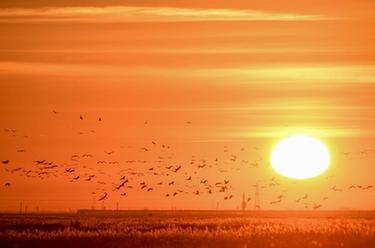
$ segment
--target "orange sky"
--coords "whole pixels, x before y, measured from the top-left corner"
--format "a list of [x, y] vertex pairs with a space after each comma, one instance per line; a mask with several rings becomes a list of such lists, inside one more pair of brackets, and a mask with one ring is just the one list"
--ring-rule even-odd
[[[0, 2], [0, 149], [0, 159], [9, 163], [1, 163], [0, 211], [18, 210], [20, 201], [32, 211], [36, 209], [65, 211], [69, 209], [90, 208], [94, 200], [96, 208], [114, 208], [117, 201], [123, 209], [169, 209], [173, 206], [179, 209], [213, 209], [219, 204], [219, 209], [235, 209], [240, 207], [242, 192], [254, 199], [254, 183], [261, 185], [261, 204], [263, 209], [304, 209], [319, 205], [324, 209], [348, 208], [375, 209], [375, 189], [360, 189], [374, 184], [375, 165], [375, 60], [374, 1], [295, 1], [209, 1], [157, 1], [156, 5], [147, 1], [104, 1], [73, 1], [53, 1], [14, 1]], [[319, 177], [304, 181], [289, 180], [274, 173], [269, 164], [269, 154], [276, 141], [292, 133], [310, 134], [323, 140], [331, 150], [332, 161], [330, 169]], [[229, 179], [228, 188], [223, 194], [214, 184]], [[113, 189], [121, 183], [121, 176], [128, 178], [130, 188]], [[36, 165], [35, 160], [42, 160], [58, 167], [40, 169], [50, 165]], [[284, 195], [282, 203], [269, 205], [280, 194]], [[105, 192], [109, 195], [104, 203], [97, 201]], [[295, 202], [307, 193], [308, 199]], [[145, 182], [145, 189], [140, 189], [140, 182]], [[231, 195], [235, 196], [228, 201], [223, 198]], [[177, 196], [164, 196], [178, 191]], [[333, 186], [344, 191], [331, 190]], [[65, 172], [72, 167], [75, 172]], [[212, 185], [212, 195], [207, 192]], [[96, 175], [88, 181], [89, 175]]]

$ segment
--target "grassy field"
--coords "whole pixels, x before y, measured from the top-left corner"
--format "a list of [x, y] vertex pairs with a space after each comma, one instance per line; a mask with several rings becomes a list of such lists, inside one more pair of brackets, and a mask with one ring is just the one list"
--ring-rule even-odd
[[82, 211], [77, 214], [30, 214], [26, 215], [6, 214], [0, 215], [0, 247], [127, 247], [269, 247], [301, 247], [305, 248], [314, 247], [351, 247], [360, 248], [375, 247], [375, 212], [363, 211], [340, 211], [336, 212], [328, 211], [306, 212], [274, 212], [270, 211], [264, 212], [207, 211], [124, 211], [118, 212]]

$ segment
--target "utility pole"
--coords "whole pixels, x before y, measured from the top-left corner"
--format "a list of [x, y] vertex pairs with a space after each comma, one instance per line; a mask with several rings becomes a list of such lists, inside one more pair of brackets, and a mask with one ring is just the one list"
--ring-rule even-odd
[[259, 185], [258, 182], [255, 186], [254, 184], [255, 190], [254, 205], [254, 209], [256, 210], [260, 210], [261, 206], [260, 208], [260, 196], [259, 189]]
[[241, 205], [242, 211], [245, 211], [247, 207], [247, 203], [245, 197], [245, 193], [243, 192], [242, 204]]

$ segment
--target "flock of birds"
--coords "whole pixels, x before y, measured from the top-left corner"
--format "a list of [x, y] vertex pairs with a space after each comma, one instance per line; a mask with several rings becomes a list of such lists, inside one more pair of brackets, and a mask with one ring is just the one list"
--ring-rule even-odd
[[[82, 181], [92, 184], [94, 190], [91, 193], [96, 201], [104, 201], [116, 194], [123, 198], [134, 192], [142, 192], [147, 193], [159, 191], [166, 199], [185, 195], [203, 196], [212, 195], [225, 201], [236, 199], [241, 200], [243, 195], [235, 195], [235, 185], [230, 177], [232, 172], [240, 172], [244, 169], [250, 170], [259, 169], [266, 164], [261, 156], [253, 160], [244, 159], [251, 153], [259, 153], [260, 147], [253, 147], [249, 149], [244, 147], [234, 150], [224, 145], [220, 156], [212, 158], [205, 158], [194, 156], [184, 161], [177, 162], [171, 145], [160, 143], [156, 141], [151, 141], [143, 146], [120, 146], [118, 150], [104, 151], [100, 154], [87, 153], [73, 154], [62, 162], [52, 161], [45, 158], [29, 161], [33, 166], [18, 167], [9, 159], [0, 160], [5, 172], [15, 174], [22, 177], [41, 179], [56, 177], [64, 177], [70, 182]], [[267, 189], [278, 194], [269, 201], [269, 205], [281, 204], [287, 197], [288, 189], [275, 177], [263, 180], [257, 180], [256, 184], [252, 184], [250, 196], [256, 187], [261, 191]], [[320, 209], [328, 198], [327, 196], [322, 197], [319, 202], [313, 203], [308, 194], [292, 200], [297, 204], [301, 204], [306, 209]], [[347, 190], [371, 190], [375, 186], [354, 184], [341, 188], [335, 185], [330, 188], [330, 192], [341, 192]], [[137, 158], [121, 160], [115, 155], [123, 153], [122, 149], [126, 149]], [[14, 129], [4, 129], [4, 132], [17, 137], [18, 131]], [[361, 156], [369, 155], [373, 150], [368, 149], [359, 152]], [[27, 153], [26, 149], [16, 149], [16, 153]], [[12, 182], [5, 182], [4, 187], [12, 187]], [[85, 121], [84, 115], [80, 115], [78, 120]], [[352, 156], [352, 153], [343, 153], [343, 156]], [[191, 121], [186, 121], [185, 125], [192, 125]], [[251, 202], [252, 198], [247, 196], [246, 201]], [[102, 118], [98, 116], [97, 121], [102, 122]], [[149, 121], [145, 121], [143, 125], [149, 125]], [[24, 138], [28, 138], [28, 135], [20, 135]], [[57, 110], [52, 113], [58, 115]], [[293, 184], [298, 183], [293, 180]]]

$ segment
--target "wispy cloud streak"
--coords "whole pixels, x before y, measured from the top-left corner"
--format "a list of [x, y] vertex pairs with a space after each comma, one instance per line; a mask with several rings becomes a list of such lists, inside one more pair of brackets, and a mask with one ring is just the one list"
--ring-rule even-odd
[[172, 22], [195, 21], [311, 21], [333, 19], [330, 17], [315, 15], [306, 15], [291, 13], [279, 13], [255, 10], [231, 9], [203, 9], [183, 8], [157, 7], [112, 6], [108, 7], [64, 7], [56, 8], [14, 9], [0, 9], [0, 22], [156, 22]]
[[98, 64], [94, 65], [78, 64], [30, 63], [26, 62], [0, 61], [0, 74], [4, 74], [47, 75], [61, 75], [119, 77], [120, 76], [141, 75], [184, 78], [195, 79], [199, 78], [204, 79], [220, 79], [221, 82], [236, 82], [239, 84], [246, 84], [283, 83], [323, 83], [321, 84], [332, 83], [346, 84], [353, 83], [366, 83], [371, 84], [375, 83], [375, 64], [363, 65], [342, 66], [336, 65], [312, 65], [308, 66], [296, 65], [275, 65], [271, 67], [257, 66], [244, 66], [236, 68], [177, 67], [173, 68], [161, 67], [129, 67]]

